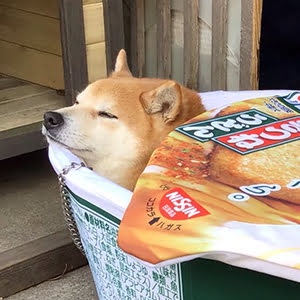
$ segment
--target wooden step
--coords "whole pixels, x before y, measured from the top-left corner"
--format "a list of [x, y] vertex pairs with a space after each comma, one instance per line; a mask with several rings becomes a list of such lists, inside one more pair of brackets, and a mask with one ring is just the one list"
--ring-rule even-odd
[[45, 142], [40, 132], [44, 113], [50, 110], [55, 110], [65, 106], [65, 101], [64, 96], [58, 95], [55, 90], [25, 82], [14, 78], [6, 77], [2, 75], [0, 79], [0, 159], [7, 158], [16, 155], [40, 149], [45, 146]]
[[[28, 97], [28, 95], [33, 95], [31, 96], [39, 95], [46, 92], [50, 92], [48, 88], [36, 85], [30, 84], [20, 81], [21, 84], [17, 86], [2, 88], [0, 87], [1, 92], [0, 93], [0, 103], [3, 102], [8, 102], [16, 100], [19, 100]], [[6, 80], [14, 80], [16, 79], [10, 78], [6, 78]], [[5, 80], [0, 80], [0, 85], [3, 81]], [[0, 113], [2, 113], [1, 109]]]
[[22, 85], [27, 84], [23, 81], [20, 81], [15, 79], [15, 78], [6, 77], [2, 75], [0, 75], [0, 90], [8, 89], [12, 87], [15, 87], [19, 85]]
[[[66, 226], [62, 211], [57, 177], [50, 164], [45, 150], [40, 151], [0, 161], [0, 189], [1, 193], [0, 202], [0, 298], [8, 296], [44, 281], [86, 264], [86, 260], [73, 243]], [[43, 296], [31, 299], [44, 300]]]
[[81, 254], [72, 241], [68, 230], [62, 230], [62, 231], [49, 235], [15, 248], [0, 253], [0, 296], [5, 297], [9, 296], [27, 288], [38, 284], [50, 278], [58, 276], [87, 264], [86, 258]]

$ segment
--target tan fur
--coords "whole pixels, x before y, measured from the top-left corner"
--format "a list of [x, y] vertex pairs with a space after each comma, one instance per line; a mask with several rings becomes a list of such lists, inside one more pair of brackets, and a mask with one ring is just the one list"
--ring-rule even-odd
[[[48, 131], [44, 126], [43, 131], [50, 143], [56, 143], [69, 149], [83, 160], [98, 173], [127, 188], [132, 190], [139, 176], [145, 167], [151, 154], [165, 136], [177, 126], [181, 124], [204, 111], [198, 94], [194, 91], [188, 89], [171, 80], [141, 78], [133, 78], [128, 68], [125, 51], [121, 50], [117, 58], [115, 70], [109, 78], [97, 81], [89, 85], [77, 98], [78, 104], [55, 111], [64, 116], [64, 125], [56, 130]], [[115, 115], [118, 119], [98, 116], [99, 110]]]

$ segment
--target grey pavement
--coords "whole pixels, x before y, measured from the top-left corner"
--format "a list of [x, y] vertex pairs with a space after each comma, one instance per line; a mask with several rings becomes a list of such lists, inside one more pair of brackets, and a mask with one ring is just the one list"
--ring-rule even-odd
[[36, 286], [20, 292], [4, 299], [11, 300], [98, 300], [96, 291], [90, 271], [89, 267], [86, 266], [66, 274], [61, 278], [57, 280], [51, 281], [47, 281]]
[[63, 217], [56, 176], [48, 161], [46, 149], [44, 150], [0, 161], [0, 252], [13, 248], [28, 242], [61, 230], [65, 228], [65, 223]]
[[[5, 160], [0, 161], [0, 252], [19, 246], [23, 244], [59, 231], [66, 227], [62, 212], [57, 180], [56, 175], [52, 169], [48, 160], [47, 151], [43, 150]], [[86, 266], [66, 274], [60, 279], [53, 281], [47, 281], [36, 286], [20, 292], [5, 299], [14, 300], [48, 300], [52, 299], [65, 300], [75, 300], [79, 299], [90, 300], [98, 300], [89, 268]]]

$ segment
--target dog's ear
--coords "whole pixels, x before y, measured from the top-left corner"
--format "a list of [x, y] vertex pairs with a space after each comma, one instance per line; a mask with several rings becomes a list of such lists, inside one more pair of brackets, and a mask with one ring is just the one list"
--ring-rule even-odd
[[147, 92], [141, 93], [140, 100], [145, 110], [148, 114], [152, 114], [160, 112], [162, 115], [164, 122], [167, 123], [174, 121], [179, 113], [180, 109], [182, 95], [181, 94], [181, 89], [179, 85], [175, 82], [170, 80], [162, 85], [153, 90]]
[[131, 77], [132, 75], [129, 69], [127, 62], [127, 58], [126, 53], [124, 49], [121, 49], [118, 54], [118, 55], [116, 59], [115, 69], [113, 73], [112, 74], [113, 77]]

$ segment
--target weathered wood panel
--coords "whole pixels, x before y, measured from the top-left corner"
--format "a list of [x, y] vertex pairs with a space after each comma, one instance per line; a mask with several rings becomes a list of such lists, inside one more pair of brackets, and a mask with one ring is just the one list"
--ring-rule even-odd
[[240, 89], [258, 89], [258, 60], [259, 50], [260, 32], [262, 9], [262, 1], [258, 0], [242, 0], [241, 29], [241, 34], [240, 57]]
[[15, 79], [15, 78], [8, 77], [6, 76], [0, 75], [0, 90], [13, 88], [17, 86], [27, 84], [23, 81], [20, 81]]
[[57, 94], [55, 90], [21, 81], [11, 77], [0, 76], [0, 117], [1, 121], [0, 126], [0, 159], [5, 159], [13, 156], [40, 149], [46, 146], [45, 140], [41, 134], [41, 124], [43, 119], [43, 115], [46, 111], [60, 108], [65, 106], [65, 100], [63, 96]]
[[212, 90], [216, 90], [220, 89], [222, 90], [226, 90], [226, 86], [227, 66], [227, 35], [228, 29], [227, 24], [228, 0], [214, 0], [212, 3], [213, 6], [212, 11], [212, 59], [211, 84]]
[[100, 42], [102, 43], [91, 44], [93, 45], [87, 45], [86, 49], [87, 53], [87, 60], [88, 76], [89, 82], [92, 82], [99, 79], [107, 77], [106, 76], [106, 65], [105, 46], [105, 42]]
[[0, 69], [2, 73], [15, 77], [57, 89], [64, 89], [62, 61], [60, 56], [43, 52], [2, 41], [0, 41], [1, 54], [0, 57]]
[[67, 100], [67, 104], [71, 105], [73, 103], [77, 93], [85, 88], [88, 83], [87, 61], [86, 54], [86, 45], [84, 31], [83, 11], [82, 0], [59, 0], [60, 10], [60, 21], [61, 35], [64, 72], [65, 94]]
[[185, 0], [184, 3], [184, 85], [191, 89], [198, 90], [198, 81], [199, 65], [198, 61], [199, 53], [199, 35], [198, 16], [199, 0]]
[[[40, 107], [47, 106], [53, 103], [56, 106], [62, 106], [62, 97], [57, 95], [55, 90], [49, 89], [48, 90], [42, 91], [27, 95], [8, 100], [4, 100], [0, 102], [0, 112], [1, 120], [0, 130], [7, 126], [11, 128], [20, 124], [24, 124], [25, 120], [29, 118], [29, 122], [34, 121], [36, 119], [31, 119], [27, 111], [32, 111], [32, 113], [40, 108]], [[22, 87], [18, 89], [26, 92], [26, 86]], [[41, 114], [39, 120], [42, 120], [43, 114]], [[53, 99], [57, 99], [54, 103]]]
[[104, 41], [105, 40], [104, 31], [103, 7], [102, 3], [95, 3], [97, 4], [92, 4], [84, 5], [83, 8], [84, 22], [85, 36], [86, 44], [92, 44]]
[[252, 40], [253, 30], [252, 26], [253, 10], [253, 0], [242, 0], [241, 24], [241, 29], [240, 62], [240, 89], [244, 90], [251, 89], [252, 83], [251, 75], [252, 69]]
[[[164, 9], [169, 1], [154, 1], [145, 1], [145, 36], [145, 76], [162, 76], [169, 75], [169, 63], [171, 58], [172, 62], [171, 66], [172, 70], [171, 75], [188, 86], [188, 76], [198, 77], [199, 90], [204, 91], [220, 89], [258, 89], [258, 59], [262, 4], [262, 0], [200, 0], [194, 2], [190, 0], [185, 1], [171, 0], [171, 24], [172, 38], [170, 42], [169, 37], [164, 36], [165, 28], [169, 20], [169, 14]], [[196, 39], [198, 39], [198, 71], [188, 69], [197, 64], [196, 49]], [[184, 55], [185, 62], [182, 63], [182, 51], [196, 53]], [[198, 5], [198, 24], [196, 24], [196, 8], [192, 5]], [[191, 23], [199, 30], [188, 29]], [[169, 47], [170, 43], [172, 49], [170, 56]], [[197, 87], [196, 82], [189, 86]], [[185, 78], [181, 80], [183, 73]], [[182, 22], [182, 14], [184, 17]]]
[[0, 6], [0, 40], [2, 40], [39, 50], [59, 55], [61, 54], [61, 52], [59, 22], [57, 19], [47, 17], [16, 9]]
[[144, 17], [145, 9], [145, 0], [133, 0], [131, 7], [131, 66], [132, 64], [131, 70], [134, 75], [138, 77], [143, 77], [145, 73], [145, 21]]
[[171, 0], [158, 0], [157, 3], [156, 13], [157, 15], [157, 76], [164, 78], [170, 78], [171, 74]]
[[136, 1], [137, 9], [137, 69], [138, 75], [139, 77], [143, 77], [145, 73], [145, 22], [144, 18], [145, 0], [138, 0]]
[[30, 126], [33, 124], [42, 122], [44, 113], [50, 110], [54, 110], [65, 106], [64, 97], [57, 95], [55, 91], [50, 91], [50, 92], [35, 96], [29, 97], [25, 99], [20, 99], [12, 102], [6, 103], [2, 103], [0, 107], [1, 109], [0, 140], [17, 134], [21, 132], [23, 127]]
[[[0, 6], [0, 40], [2, 40], [43, 51], [59, 55], [61, 55], [60, 30], [59, 25], [59, 20], [20, 10]], [[83, 6], [86, 44], [91, 44], [104, 41], [104, 31], [103, 8], [101, 2], [96, 4], [91, 4]]]
[[150, 1], [145, 1], [145, 12], [144, 16], [145, 26], [145, 76], [152, 77], [157, 77], [157, 33], [156, 10], [156, 4], [158, 0], [154, 0]]
[[58, 7], [57, 0], [0, 0], [0, 4], [5, 6], [8, 7], [19, 9], [25, 11], [34, 13], [51, 17], [59, 19], [58, 18]]
[[[124, 29], [123, 10], [123, 5], [122, 0], [113, 0], [115, 1], [107, 0], [103, 0], [104, 21], [105, 27], [105, 32], [106, 54], [106, 58], [107, 74], [111, 73], [114, 70], [115, 60], [120, 49], [125, 49]], [[118, 20], [118, 22], [115, 21]]]
[[263, 4], [262, 0], [255, 0], [254, 2], [253, 23], [253, 35], [252, 40], [253, 38], [252, 53], [252, 89], [256, 90], [257, 89], [259, 88], [259, 52], [260, 48], [261, 28], [261, 24], [262, 14]]
[[240, 66], [240, 39], [241, 17], [241, 0], [235, 1], [230, 0], [228, 3], [228, 22], [227, 45], [227, 82], [226, 86], [227, 90], [239, 90]]
[[102, 3], [102, 0], [83, 0], [83, 5], [91, 4], [98, 3]]
[[[9, 87], [2, 89], [0, 89], [0, 116], [3, 112], [2, 107], [1, 105], [5, 102], [6, 103], [12, 102], [10, 101], [20, 100], [27, 97], [28, 95], [33, 96], [39, 95], [44, 93], [49, 92], [50, 89], [42, 86], [30, 84], [24, 84], [19, 84], [12, 86], [14, 87]], [[0, 85], [2, 80], [0, 78]]]
[[[58, 1], [61, 1], [59, 0], [0, 0], [0, 5], [21, 10], [38, 14], [58, 19], [59, 18]], [[91, 4], [97, 4], [102, 3], [102, 0], [83, 0], [83, 6]]]

